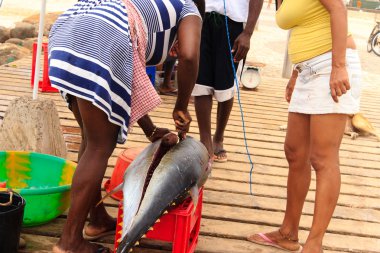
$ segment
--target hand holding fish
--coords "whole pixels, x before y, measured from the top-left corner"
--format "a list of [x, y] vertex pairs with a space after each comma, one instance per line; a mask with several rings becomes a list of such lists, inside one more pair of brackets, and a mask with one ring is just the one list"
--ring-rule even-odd
[[155, 128], [152, 132], [150, 136], [147, 136], [148, 140], [153, 143], [154, 142], [160, 139], [167, 134], [170, 133], [170, 130], [166, 128], [161, 128], [155, 127]]
[[144, 133], [150, 142], [154, 142], [160, 139], [165, 135], [170, 132], [169, 129], [165, 128], [160, 128], [154, 125], [154, 124], [148, 114], [146, 114], [137, 121], [139, 125], [142, 129]]
[[175, 124], [177, 132], [178, 130], [178, 135], [181, 140], [186, 138], [186, 134], [189, 130], [192, 119], [188, 111], [186, 109], [185, 111], [183, 110], [174, 109], [173, 113], [173, 117]]

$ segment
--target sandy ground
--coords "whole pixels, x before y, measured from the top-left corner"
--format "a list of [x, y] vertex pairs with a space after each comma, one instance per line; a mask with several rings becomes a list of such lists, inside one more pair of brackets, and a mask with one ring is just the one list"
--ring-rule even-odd
[[[41, 7], [42, 0], [4, 0], [0, 8], [0, 25], [7, 27], [13, 27], [16, 22], [20, 22], [26, 17], [31, 15], [38, 14]], [[62, 11], [70, 7], [74, 3], [78, 0], [46, 0], [46, 8], [47, 12], [51, 12]]]
[[[251, 49], [248, 55], [248, 59], [258, 62], [263, 62], [266, 66], [261, 70], [262, 76], [281, 77], [286, 41], [288, 32], [280, 29], [276, 25], [274, 17], [275, 13], [274, 6], [270, 9], [266, 9], [266, 2], [259, 20], [259, 29], [255, 32], [251, 41]], [[375, 23], [375, 15], [371, 13], [353, 11], [349, 11], [349, 28], [355, 38], [362, 62], [363, 72], [363, 81], [365, 85], [380, 89], [380, 72], [379, 70], [380, 58], [372, 53], [367, 53], [366, 48], [367, 40], [372, 29]], [[12, 27], [17, 22], [28, 16], [39, 13], [42, 0], [4, 0], [0, 9], [0, 26]], [[47, 12], [64, 11], [78, 0], [47, 0]], [[29, 1], [28, 5], [24, 4]]]

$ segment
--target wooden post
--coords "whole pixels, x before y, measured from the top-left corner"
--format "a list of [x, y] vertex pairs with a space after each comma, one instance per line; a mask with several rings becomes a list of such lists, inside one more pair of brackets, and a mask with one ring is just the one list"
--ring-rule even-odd
[[289, 31], [288, 34], [287, 38], [285, 54], [284, 59], [282, 75], [283, 78], [290, 78], [292, 71], [292, 64], [289, 57], [288, 52], [288, 44], [290, 36], [291, 31]]

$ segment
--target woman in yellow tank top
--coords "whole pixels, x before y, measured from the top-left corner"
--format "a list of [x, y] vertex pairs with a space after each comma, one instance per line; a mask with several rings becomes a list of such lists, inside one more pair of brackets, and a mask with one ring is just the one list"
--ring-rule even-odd
[[[283, 223], [277, 231], [266, 233], [260, 233], [249, 236], [248, 240], [255, 243], [276, 247], [293, 252], [314, 253], [322, 253], [322, 244], [323, 238], [334, 211], [338, 198], [340, 189], [339, 148], [343, 135], [348, 114], [353, 114], [359, 111], [361, 85], [360, 87], [361, 68], [358, 54], [355, 49], [355, 44], [347, 29], [347, 11], [342, 0], [278, 0], [280, 6], [276, 14], [276, 21], [281, 28], [292, 30], [288, 46], [288, 52], [291, 60], [295, 65], [292, 75], [286, 88], [285, 97], [289, 103], [288, 128], [285, 143], [285, 152], [289, 167], [287, 191], [287, 203]], [[298, 231], [303, 205], [311, 182], [311, 165], [316, 173], [316, 183], [315, 206], [312, 225], [307, 239], [302, 249], [298, 241]]]

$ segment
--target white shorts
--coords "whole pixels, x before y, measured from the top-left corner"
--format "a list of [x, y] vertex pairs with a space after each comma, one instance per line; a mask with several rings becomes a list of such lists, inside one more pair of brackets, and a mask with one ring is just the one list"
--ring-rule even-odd
[[359, 56], [357, 51], [352, 49], [347, 49], [346, 54], [346, 63], [351, 89], [347, 91], [347, 93], [339, 97], [339, 103], [334, 102], [331, 96], [329, 83], [332, 66], [332, 53], [330, 52], [321, 55], [295, 65], [295, 68], [299, 70], [299, 73], [289, 106], [289, 112], [308, 114], [328, 114], [332, 113], [347, 114], [354, 114], [359, 112], [361, 88], [361, 68]]

